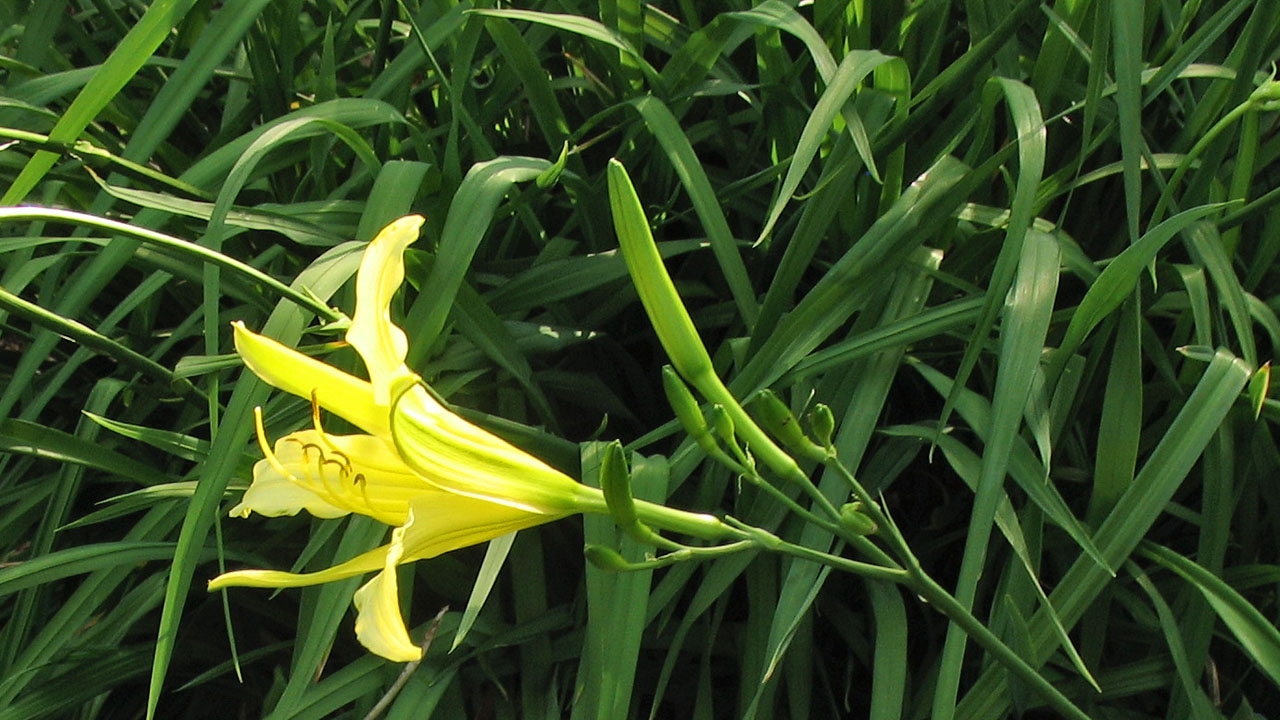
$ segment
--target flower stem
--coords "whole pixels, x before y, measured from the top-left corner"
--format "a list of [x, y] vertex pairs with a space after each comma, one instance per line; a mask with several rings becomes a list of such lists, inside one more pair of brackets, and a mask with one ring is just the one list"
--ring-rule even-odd
[[[715, 542], [741, 539], [741, 534], [713, 515], [680, 510], [638, 499], [634, 499], [634, 505], [637, 517], [643, 523], [652, 527]], [[607, 513], [607, 508], [602, 507], [599, 511]]]

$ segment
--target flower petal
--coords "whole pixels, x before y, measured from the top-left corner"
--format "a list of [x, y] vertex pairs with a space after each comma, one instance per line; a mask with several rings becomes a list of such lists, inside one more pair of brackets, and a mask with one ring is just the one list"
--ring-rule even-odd
[[297, 396], [310, 399], [313, 391], [320, 405], [373, 435], [388, 436], [389, 432], [386, 406], [380, 408], [374, 403], [373, 388], [369, 383], [249, 330], [240, 322], [233, 323], [235, 346], [248, 368], [268, 384]]
[[554, 520], [560, 517], [528, 512], [502, 504], [441, 491], [435, 495], [421, 497], [413, 503], [401, 540], [404, 550], [403, 562], [429, 559], [450, 551], [479, 544], [506, 534]]
[[[349, 511], [331, 504], [311, 490], [290, 479], [288, 475], [280, 472], [269, 460], [264, 459], [254, 464], [253, 481], [238, 504], [229, 512], [232, 517], [247, 518], [253, 511], [266, 517], [293, 516], [303, 509], [318, 518], [335, 518], [347, 515]], [[288, 438], [282, 438], [277, 444], [277, 453], [282, 454], [282, 442]]]
[[395, 662], [406, 662], [420, 659], [423, 651], [410, 640], [401, 612], [398, 588], [397, 567], [403, 553], [402, 539], [406, 528], [402, 527], [394, 530], [391, 545], [386, 557], [383, 570], [355, 593], [354, 602], [358, 612], [355, 627], [357, 638], [371, 652]]
[[392, 437], [400, 457], [429, 482], [447, 491], [504, 505], [531, 513], [564, 515], [605, 506], [598, 490], [585, 486], [529, 454], [455, 414], [430, 395], [424, 387], [416, 384], [401, 396], [392, 412]]
[[394, 530], [382, 571], [357, 591], [354, 600], [358, 613], [356, 624], [357, 638], [372, 652], [398, 663], [421, 658], [421, 649], [410, 640], [400, 609], [396, 565], [433, 557], [457, 549], [473, 545], [557, 518], [521, 511], [504, 505], [438, 491], [413, 501], [407, 522]]
[[269, 588], [300, 587], [336, 581], [363, 574], [384, 567], [390, 544], [369, 551], [347, 561], [324, 570], [310, 573], [294, 573], [266, 570], [241, 570], [224, 573], [209, 581], [207, 589], [211, 591], [232, 586]]
[[390, 320], [390, 305], [404, 278], [403, 252], [416, 239], [424, 219], [417, 214], [397, 219], [382, 229], [365, 250], [357, 273], [356, 286], [356, 306], [346, 338], [362, 357], [371, 378], [375, 402], [385, 409], [390, 408], [392, 383], [397, 377], [412, 374], [405, 365], [408, 342], [404, 332]]

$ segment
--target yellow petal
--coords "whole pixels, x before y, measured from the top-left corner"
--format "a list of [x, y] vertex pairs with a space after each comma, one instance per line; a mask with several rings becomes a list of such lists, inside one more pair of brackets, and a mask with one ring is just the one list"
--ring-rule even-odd
[[372, 386], [367, 382], [247, 329], [239, 322], [233, 323], [235, 346], [248, 368], [269, 385], [309, 400], [314, 392], [320, 405], [373, 435], [389, 436], [386, 406], [379, 408], [374, 402]]
[[[349, 511], [331, 504], [314, 491], [290, 479], [289, 475], [280, 472], [271, 461], [264, 459], [254, 464], [253, 481], [238, 504], [230, 512], [231, 516], [244, 518], [255, 512], [266, 517], [293, 516], [303, 509], [318, 518], [335, 518], [346, 515]], [[277, 455], [284, 455], [290, 445], [282, 444], [288, 438], [282, 438], [277, 444]]]
[[406, 662], [421, 659], [422, 650], [409, 639], [400, 609], [398, 589], [397, 567], [403, 552], [402, 539], [405, 528], [397, 528], [393, 533], [392, 543], [386, 557], [383, 570], [355, 593], [354, 601], [357, 611], [355, 630], [359, 641], [372, 652], [395, 662]]
[[267, 458], [255, 464], [253, 482], [240, 503], [231, 512], [232, 516], [247, 517], [252, 511], [267, 516], [292, 515], [304, 509], [316, 517], [331, 518], [353, 513], [369, 516], [391, 526], [403, 524], [408, 516], [410, 502], [424, 493], [440, 493], [444, 491], [422, 479], [381, 439], [367, 435], [333, 435], [317, 430], [303, 430], [278, 439]]
[[384, 567], [390, 544], [372, 550], [325, 570], [309, 573], [294, 573], [265, 570], [242, 570], [229, 572], [218, 576], [209, 582], [208, 587], [210, 591], [232, 586], [268, 588], [301, 587], [340, 580], [370, 572]]
[[356, 592], [355, 601], [358, 613], [356, 624], [357, 638], [372, 652], [398, 663], [419, 659], [422, 651], [410, 639], [400, 611], [396, 565], [433, 557], [457, 549], [473, 545], [557, 518], [517, 510], [503, 505], [449, 493], [427, 494], [413, 502], [407, 523], [394, 531], [382, 571]]
[[454, 550], [479, 544], [506, 534], [554, 520], [560, 517], [528, 512], [505, 505], [455, 494], [442, 492], [436, 495], [424, 496], [413, 503], [409, 521], [403, 528], [401, 543], [404, 549], [404, 562], [428, 559]]
[[335, 504], [393, 526], [404, 524], [408, 520], [411, 503], [424, 496], [442, 494], [442, 490], [427, 482], [403, 462], [393, 449], [379, 438], [367, 435], [331, 435], [308, 430], [294, 434], [324, 450], [323, 465], [311, 457], [312, 477], [323, 481], [322, 491], [327, 492]]
[[428, 481], [450, 492], [505, 505], [530, 513], [565, 515], [605, 506], [598, 490], [583, 485], [538, 459], [458, 416], [438, 402], [420, 384], [411, 388], [401, 396], [392, 414], [392, 437], [400, 457]]
[[377, 234], [364, 252], [356, 280], [356, 306], [346, 338], [362, 357], [371, 378], [375, 402], [384, 408], [389, 408], [391, 401], [391, 385], [396, 378], [411, 373], [405, 365], [408, 343], [404, 332], [391, 321], [390, 305], [404, 278], [403, 252], [417, 238], [424, 219], [416, 214], [396, 219]]

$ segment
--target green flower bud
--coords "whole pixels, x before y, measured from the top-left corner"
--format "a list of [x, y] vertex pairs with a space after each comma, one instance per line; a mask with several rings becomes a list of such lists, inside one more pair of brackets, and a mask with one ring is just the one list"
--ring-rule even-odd
[[631, 486], [630, 477], [621, 443], [615, 440], [607, 445], [602, 453], [600, 471], [600, 482], [605, 501], [610, 513], [618, 525], [625, 529], [638, 523]]
[[663, 387], [669, 403], [682, 426], [703, 450], [711, 454], [717, 446], [698, 402], [684, 382], [670, 365], [664, 365], [662, 372]]
[[623, 572], [631, 570], [631, 564], [623, 558], [621, 554], [611, 548], [602, 545], [588, 544], [584, 548], [584, 554], [588, 561], [598, 568], [610, 572]]
[[615, 230], [623, 258], [638, 294], [660, 341], [677, 370], [697, 385], [697, 378], [715, 375], [714, 366], [696, 328], [669, 275], [649, 227], [648, 220], [625, 167], [614, 158], [608, 165], [608, 192]]
[[748, 467], [754, 468], [754, 462], [737, 441], [736, 429], [734, 421], [726, 408], [718, 403], [713, 403], [708, 414], [708, 421], [715, 434], [732, 452], [739, 462]]
[[752, 406], [756, 416], [765, 428], [784, 445], [803, 457], [820, 462], [826, 458], [826, 450], [820, 447], [804, 434], [797, 419], [788, 407], [775, 393], [768, 389], [763, 389], [754, 396]]
[[840, 523], [848, 531], [860, 536], [873, 534], [878, 530], [878, 526], [873, 519], [861, 512], [863, 506], [861, 502], [856, 501], [844, 504], [840, 510]]
[[729, 415], [724, 406], [718, 403], [714, 403], [711, 407], [709, 420], [717, 436], [727, 444], [732, 446], [736, 444], [736, 439], [735, 427], [732, 419]]
[[824, 404], [818, 402], [811, 413], [811, 421], [813, 432], [819, 444], [828, 449], [832, 447], [832, 440], [834, 432], [835, 423], [833, 414], [830, 408]]
[[1268, 111], [1276, 109], [1277, 103], [1280, 103], [1280, 82], [1276, 81], [1273, 76], [1257, 87], [1250, 95], [1249, 101], [1261, 110]]
[[630, 537], [642, 543], [659, 546], [667, 546], [671, 544], [638, 518], [636, 503], [633, 495], [630, 475], [621, 443], [616, 440], [606, 446], [601, 459], [600, 477], [602, 493], [611, 516], [619, 527]]

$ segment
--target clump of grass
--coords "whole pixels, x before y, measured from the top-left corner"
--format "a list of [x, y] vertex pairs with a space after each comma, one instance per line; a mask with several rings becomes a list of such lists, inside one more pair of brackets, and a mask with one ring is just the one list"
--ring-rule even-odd
[[[358, 520], [223, 521], [257, 456], [248, 418], [257, 404], [280, 431], [310, 422], [307, 403], [267, 394], [231, 353], [229, 321], [240, 320], [359, 372], [332, 321], [348, 309], [361, 244], [392, 218], [418, 211], [428, 218], [397, 318], [411, 335], [411, 363], [449, 400], [543, 459], [592, 483], [604, 441], [618, 438], [641, 457], [633, 481], [639, 496], [746, 518], [807, 549], [843, 552], [833, 539], [702, 454], [674, 420], [660, 387], [664, 354], [618, 254], [604, 178], [609, 158], [621, 158], [717, 372], [740, 399], [769, 386], [798, 412], [819, 401], [833, 410], [839, 455], [896, 520], [919, 562], [1010, 647], [1092, 717], [1247, 717], [1276, 703], [1280, 646], [1274, 597], [1280, 512], [1268, 363], [1280, 341], [1276, 62], [1280, 53], [1276, 3], [783, 3], [534, 3], [522, 10], [406, 0], [376, 4], [241, 1], [0, 6], [0, 646], [0, 717], [365, 717], [396, 681], [400, 669], [366, 654], [351, 637], [348, 605], [359, 579], [271, 596], [205, 594], [202, 583], [226, 566], [321, 568], [383, 542], [384, 527]], [[445, 604], [436, 642], [383, 716], [991, 718], [1042, 713], [1041, 699], [930, 608], [887, 585], [839, 577], [801, 559], [734, 556], [615, 576], [582, 562], [583, 541], [619, 547], [618, 529], [602, 517], [549, 525], [498, 545], [423, 562], [402, 578], [420, 634]], [[804, 466], [835, 505], [849, 498], [839, 473]]]

